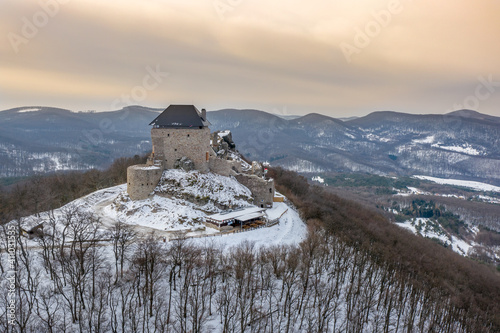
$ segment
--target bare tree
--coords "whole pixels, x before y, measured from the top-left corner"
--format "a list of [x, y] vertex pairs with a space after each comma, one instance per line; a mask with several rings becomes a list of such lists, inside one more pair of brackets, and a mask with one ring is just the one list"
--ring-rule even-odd
[[118, 220], [111, 228], [109, 231], [109, 236], [112, 243], [115, 262], [115, 279], [114, 283], [116, 284], [119, 278], [123, 278], [123, 274], [125, 259], [130, 248], [134, 240], [136, 239], [137, 233], [132, 226], [126, 224]]

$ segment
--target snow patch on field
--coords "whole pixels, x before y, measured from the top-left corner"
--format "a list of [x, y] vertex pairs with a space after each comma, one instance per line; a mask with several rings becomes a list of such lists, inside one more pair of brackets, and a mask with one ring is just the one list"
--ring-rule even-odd
[[498, 198], [490, 197], [492, 196], [477, 195], [475, 198], [480, 201], [496, 204], [500, 204], [500, 199]]
[[394, 189], [397, 193], [394, 195], [401, 196], [420, 195], [428, 195], [431, 193], [427, 192], [426, 192], [414, 187], [409, 187], [408, 185], [407, 190]]
[[433, 135], [429, 136], [426, 136], [428, 137], [422, 139], [418, 139], [412, 140], [412, 143], [419, 144], [432, 144], [435, 140], [435, 136]]
[[324, 178], [323, 178], [319, 176], [314, 176], [316, 177], [312, 177], [312, 181], [314, 181], [318, 182], [322, 184], [326, 183], [325, 182]]
[[436, 144], [432, 144], [432, 147], [450, 151], [452, 151], [466, 154], [468, 155], [477, 156], [482, 154], [483, 153], [474, 148], [469, 144], [465, 144], [458, 146], [447, 146], [440, 144], [442, 143], [438, 143]]
[[412, 177], [419, 179], [428, 180], [439, 184], [459, 186], [474, 189], [472, 190], [483, 191], [500, 192], [500, 187], [484, 183], [474, 181], [470, 181], [451, 179], [445, 179], [427, 176], [417, 175]]
[[36, 112], [42, 110], [39, 108], [25, 108], [27, 109], [23, 109], [16, 111], [19, 113], [34, 112]]
[[323, 172], [327, 171], [323, 168], [312, 162], [307, 160], [297, 159], [297, 160], [286, 165], [286, 169], [300, 173], [317, 173]]
[[372, 133], [370, 133], [362, 136], [370, 141], [375, 141], [384, 142], [384, 143], [392, 141], [390, 138], [387, 138], [381, 137]]

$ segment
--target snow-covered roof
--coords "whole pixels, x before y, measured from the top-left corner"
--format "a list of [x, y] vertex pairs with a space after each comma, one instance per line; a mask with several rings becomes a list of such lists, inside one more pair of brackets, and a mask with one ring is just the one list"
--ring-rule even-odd
[[[266, 208], [252, 207], [248, 207], [250, 208], [239, 209], [231, 211], [227, 211], [207, 216], [207, 220], [208, 219], [215, 221], [221, 221], [219, 222], [225, 221], [232, 220], [236, 219], [241, 220], [252, 214], [258, 213], [262, 213], [265, 209]], [[263, 216], [264, 214], [260, 215]]]
[[230, 130], [226, 130], [224, 131], [220, 131], [218, 134], [219, 137], [222, 138], [230, 134], [231, 133]]
[[145, 170], [160, 170], [160, 167], [158, 166], [153, 165], [147, 166], [142, 166], [138, 165], [136, 169]]
[[244, 222], [254, 219], [262, 217], [266, 216], [264, 215], [266, 214], [262, 212], [260, 212], [249, 214], [241, 217], [235, 218], [238, 220]]

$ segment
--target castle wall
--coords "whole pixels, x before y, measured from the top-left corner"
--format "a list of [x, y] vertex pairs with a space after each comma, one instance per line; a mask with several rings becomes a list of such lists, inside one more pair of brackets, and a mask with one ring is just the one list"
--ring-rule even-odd
[[242, 172], [241, 167], [241, 163], [238, 161], [225, 160], [217, 157], [210, 157], [209, 164], [210, 171], [217, 174], [224, 176], [228, 176], [237, 174], [238, 173]]
[[274, 199], [275, 190], [274, 179], [267, 180], [257, 176], [251, 175], [239, 174], [234, 177], [243, 185], [250, 189], [251, 192], [254, 199], [254, 204], [260, 207], [272, 207]]
[[149, 195], [156, 187], [161, 178], [162, 174], [162, 169], [158, 166], [138, 165], [134, 165], [127, 168], [127, 191], [129, 195], [132, 200], [141, 200], [146, 199]]
[[154, 152], [156, 157], [162, 157], [164, 162], [164, 168], [169, 169], [174, 168], [175, 161], [185, 156], [194, 162], [196, 169], [203, 172], [207, 172], [209, 168], [208, 157], [213, 154], [210, 145], [210, 131], [208, 127], [183, 129], [169, 128], [155, 128], [151, 129], [151, 134]]

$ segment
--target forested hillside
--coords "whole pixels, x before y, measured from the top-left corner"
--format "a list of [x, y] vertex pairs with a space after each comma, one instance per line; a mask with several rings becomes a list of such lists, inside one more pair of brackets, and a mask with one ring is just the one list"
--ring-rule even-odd
[[[227, 109], [207, 113], [211, 131], [222, 130], [231, 130], [238, 150], [252, 160], [268, 161], [273, 165], [300, 172], [365, 172], [370, 174], [407, 176], [417, 174], [437, 177], [478, 180], [500, 185], [500, 118], [465, 110], [442, 115], [417, 115], [394, 112], [375, 112], [363, 117], [344, 121], [323, 115], [311, 113], [302, 117], [282, 117], [261, 111]], [[93, 168], [104, 169], [117, 157], [145, 153], [151, 149], [149, 124], [161, 110], [137, 106], [129, 106], [117, 111], [103, 112], [79, 112], [47, 107], [21, 107], [0, 112], [0, 177], [17, 177], [63, 170], [85, 170]]]
[[[105, 236], [97, 232], [101, 221], [93, 216], [72, 208], [56, 223], [47, 225], [36, 248], [30, 248], [25, 237], [16, 237], [18, 279], [16, 325], [24, 332], [147, 332], [162, 331], [185, 332], [360, 332], [372, 331], [417, 332], [497, 332], [500, 327], [500, 278], [493, 268], [459, 256], [428, 240], [418, 238], [390, 223], [378, 213], [307, 183], [306, 179], [289, 170], [273, 169], [269, 171], [277, 182], [279, 191], [291, 199], [309, 225], [309, 237], [299, 246], [256, 247], [249, 243], [230, 249], [217, 247], [210, 243], [181, 239], [165, 243], [150, 235], [140, 235], [118, 222]], [[22, 216], [35, 210], [36, 196], [28, 195], [37, 189], [49, 189], [38, 209], [54, 208], [80, 195], [123, 181], [123, 170], [135, 160], [123, 159], [107, 172], [98, 171], [49, 177], [22, 184], [3, 192], [2, 219], [4, 223], [14, 216]], [[8, 333], [6, 304], [2, 304], [0, 314], [2, 330]], [[7, 255], [3, 252], [1, 264], [2, 282], [9, 273]], [[6, 248], [8, 229], [3, 227], [2, 248]], [[0, 303], [5, 303], [8, 288], [4, 283]], [[67, 226], [64, 230], [55, 227], [60, 222]]]

